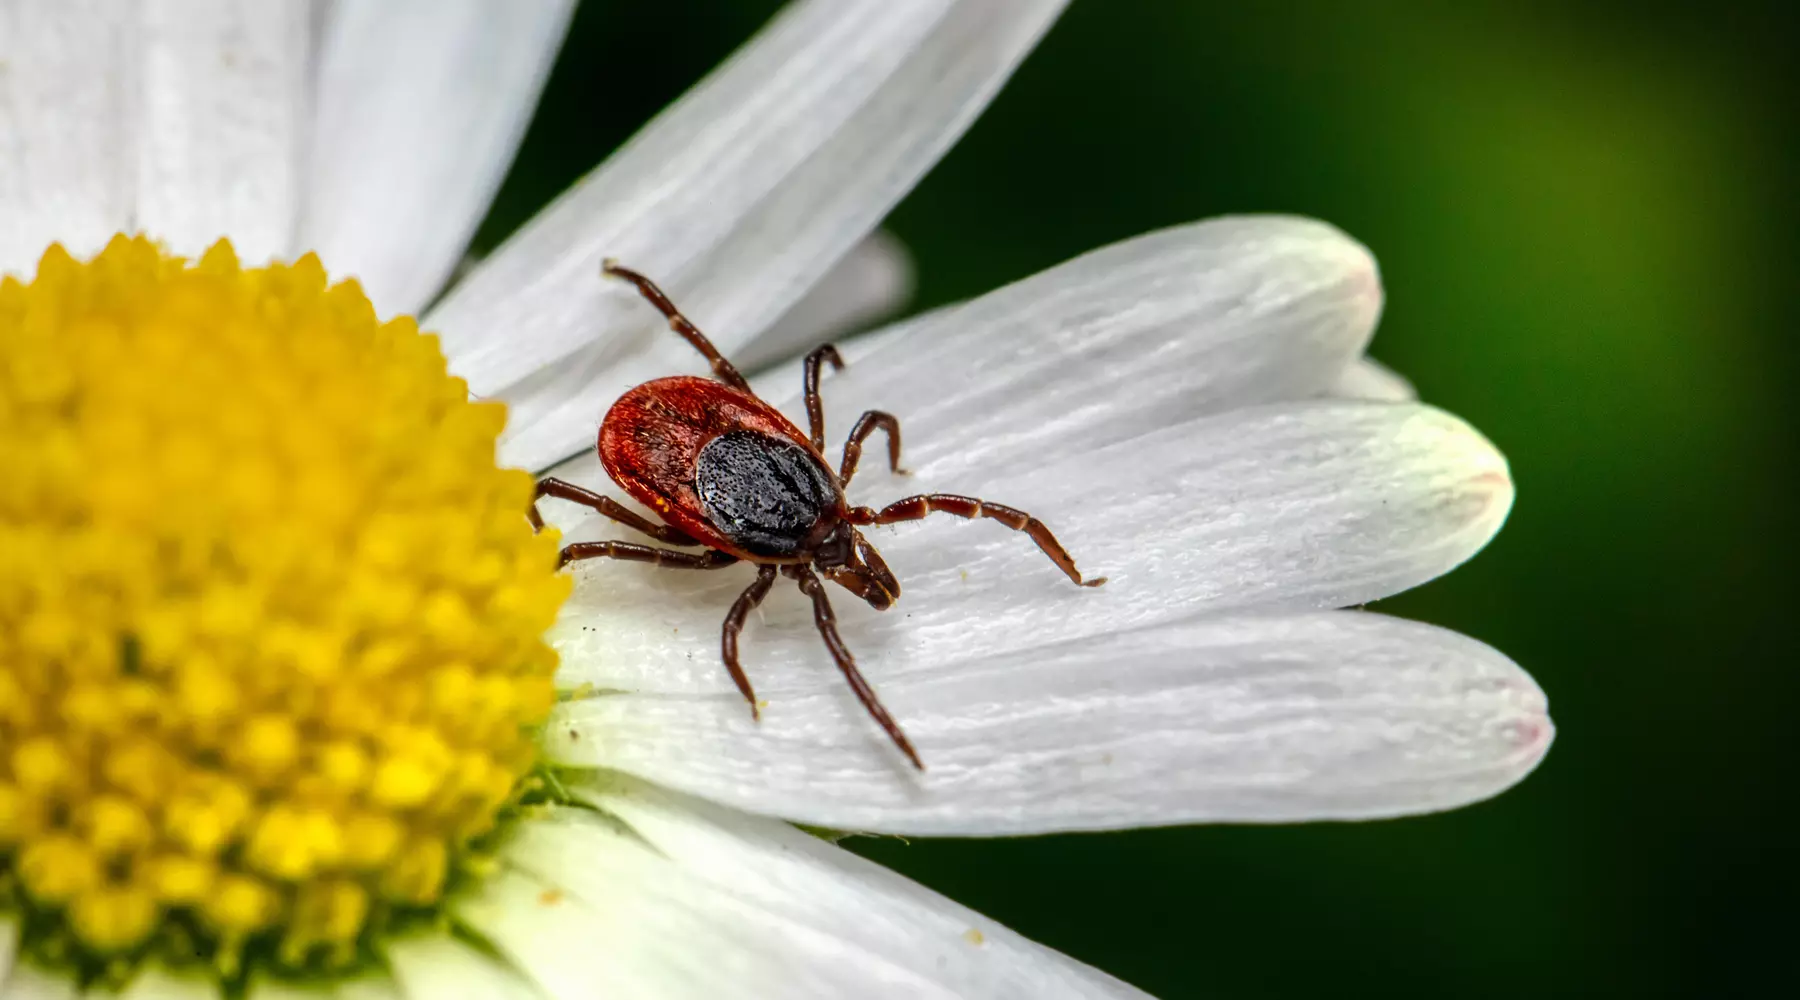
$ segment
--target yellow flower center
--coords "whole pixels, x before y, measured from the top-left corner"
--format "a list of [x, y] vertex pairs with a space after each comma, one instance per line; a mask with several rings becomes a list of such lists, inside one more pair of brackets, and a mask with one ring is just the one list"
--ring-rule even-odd
[[437, 347], [408, 317], [381, 324], [355, 282], [329, 286], [318, 259], [244, 270], [225, 241], [194, 263], [166, 255], [147, 239], [118, 237], [88, 264], [52, 246], [32, 283], [0, 282], [0, 915], [25, 927], [24, 947], [40, 961], [75, 966], [84, 978], [116, 978], [146, 956], [207, 961], [229, 980], [253, 964], [294, 971], [345, 966], [394, 922], [429, 913], [522, 791], [538, 761], [533, 731], [553, 703], [555, 655], [542, 639], [568, 589], [553, 534], [533, 535], [524, 515], [534, 484], [526, 472], [495, 467], [503, 406], [471, 402]]

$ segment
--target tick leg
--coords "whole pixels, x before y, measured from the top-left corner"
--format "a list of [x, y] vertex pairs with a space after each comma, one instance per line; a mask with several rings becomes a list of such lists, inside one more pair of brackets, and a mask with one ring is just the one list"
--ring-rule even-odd
[[819, 394], [819, 375], [822, 362], [829, 361], [835, 370], [840, 370], [845, 366], [842, 357], [833, 345], [825, 344], [808, 353], [803, 364], [803, 398], [809, 421], [811, 442], [815, 451], [824, 451], [824, 422], [822, 405]]
[[680, 312], [654, 282], [640, 273], [621, 266], [614, 260], [606, 259], [601, 270], [606, 274], [624, 279], [633, 283], [644, 298], [665, 315], [672, 330], [684, 338], [710, 362], [714, 375], [727, 384], [747, 392], [751, 387], [738, 370], [722, 356], [706, 336]]
[[784, 572], [796, 581], [801, 591], [809, 597], [813, 604], [816, 625], [837, 665], [864, 708], [915, 767], [923, 772], [924, 765], [902, 730], [881, 704], [875, 692], [857, 668], [853, 657], [837, 632], [834, 614], [822, 584], [810, 568], [801, 564], [785, 567]]
[[759, 567], [756, 579], [735, 601], [724, 622], [722, 634], [722, 659], [732, 679], [751, 707], [753, 719], [760, 719], [760, 713], [752, 686], [739, 661], [738, 640], [748, 613], [762, 602], [770, 590], [777, 573], [776, 566], [766, 564]]
[[897, 474], [906, 474], [900, 467], [901, 438], [898, 419], [887, 412], [870, 410], [866, 412], [858, 419], [844, 446], [843, 457], [839, 478], [841, 485], [847, 486], [856, 470], [863, 448], [864, 441], [878, 429], [886, 434], [891, 470]]
[[1105, 577], [1083, 580], [1070, 555], [1041, 521], [1023, 511], [971, 497], [946, 494], [929, 494], [904, 498], [876, 512], [868, 508], [853, 508], [850, 512], [855, 523], [887, 524], [922, 519], [931, 513], [939, 511], [970, 519], [983, 518], [994, 519], [1014, 530], [1025, 532], [1052, 561], [1076, 584], [1088, 587], [1098, 586], [1107, 582]]
[[590, 508], [605, 516], [668, 544], [691, 546], [701, 544], [684, 533], [673, 527], [652, 522], [609, 497], [605, 496], [556, 478], [547, 478], [537, 482], [533, 503], [528, 512], [528, 516], [535, 529], [543, 530], [544, 522], [536, 507], [536, 499], [551, 497], [567, 500]]
[[699, 553], [678, 552], [639, 544], [612, 541], [572, 543], [562, 549], [558, 565], [559, 569], [571, 562], [597, 558], [610, 558], [626, 561], [649, 562], [663, 567], [707, 570], [720, 568], [737, 562], [737, 558], [715, 549]]

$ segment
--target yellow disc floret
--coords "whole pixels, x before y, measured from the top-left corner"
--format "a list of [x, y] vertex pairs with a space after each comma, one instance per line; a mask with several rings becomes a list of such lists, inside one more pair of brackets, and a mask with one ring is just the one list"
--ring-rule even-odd
[[0, 912], [22, 917], [36, 947], [51, 958], [105, 966], [158, 950], [202, 957], [234, 976], [245, 956], [293, 970], [348, 961], [393, 919], [431, 910], [471, 848], [515, 801], [537, 761], [533, 731], [552, 704], [555, 657], [542, 638], [570, 584], [556, 573], [556, 540], [526, 523], [532, 477], [494, 464], [503, 407], [469, 401], [465, 384], [449, 375], [436, 341], [405, 317], [381, 324], [354, 281], [330, 286], [317, 258], [246, 270], [223, 241], [194, 263], [166, 255], [147, 239], [118, 237], [90, 263], [52, 246], [32, 283], [0, 282]]

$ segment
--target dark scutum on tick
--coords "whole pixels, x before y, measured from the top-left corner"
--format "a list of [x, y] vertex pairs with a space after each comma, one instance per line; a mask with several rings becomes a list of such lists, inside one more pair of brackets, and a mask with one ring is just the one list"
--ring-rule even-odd
[[774, 439], [754, 431], [734, 430], [714, 438], [700, 450], [695, 469], [696, 492], [711, 523], [751, 554], [763, 557], [786, 557], [798, 552], [810, 530], [833, 509], [838, 491], [829, 472], [809, 450], [786, 440]]
[[[843, 360], [830, 344], [815, 349], [804, 361], [804, 400], [810, 426], [807, 434], [752, 392], [742, 375], [648, 278], [608, 260], [603, 273], [631, 282], [668, 320], [670, 326], [710, 362], [715, 379], [672, 375], [630, 389], [607, 411], [597, 445], [606, 471], [630, 496], [657, 511], [665, 524], [655, 523], [610, 498], [554, 478], [538, 482], [536, 498], [553, 497], [579, 503], [667, 545], [704, 548], [694, 553], [619, 541], [571, 543], [562, 550], [560, 563], [604, 557], [689, 569], [716, 569], [742, 561], [757, 564], [757, 577], [732, 605], [724, 621], [721, 649], [725, 667], [758, 718], [756, 694], [739, 662], [738, 639], [748, 614], [768, 595], [777, 574], [791, 578], [812, 603], [815, 623], [833, 659], [863, 706], [915, 768], [924, 769], [919, 755], [868, 684], [842, 640], [822, 580], [837, 584], [880, 611], [892, 606], [901, 591], [895, 576], [856, 527], [921, 519], [933, 512], [990, 519], [1027, 534], [1069, 579], [1081, 586], [1099, 586], [1105, 578], [1083, 580], [1069, 555], [1042, 522], [1023, 511], [970, 497], [938, 493], [907, 497], [880, 509], [847, 505], [843, 490], [853, 477], [865, 440], [878, 430], [886, 435], [890, 469], [900, 474], [900, 430], [895, 416], [869, 410], [854, 424], [835, 475], [824, 457], [823, 411], [817, 388], [822, 365], [842, 368]], [[537, 529], [544, 526], [534, 501], [528, 516]]]

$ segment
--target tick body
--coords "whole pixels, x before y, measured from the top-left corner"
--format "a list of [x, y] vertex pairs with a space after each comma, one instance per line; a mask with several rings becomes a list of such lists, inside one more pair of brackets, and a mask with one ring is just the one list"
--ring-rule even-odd
[[[1097, 587], [1104, 579], [1083, 580], [1070, 557], [1043, 523], [1023, 511], [965, 496], [934, 494], [910, 496], [880, 509], [848, 505], [843, 492], [856, 470], [863, 444], [877, 429], [885, 433], [890, 467], [900, 473], [899, 423], [891, 414], [868, 410], [853, 427], [836, 473], [823, 456], [823, 412], [817, 388], [822, 365], [842, 366], [837, 350], [826, 344], [809, 354], [804, 363], [804, 397], [810, 425], [806, 433], [753, 393], [744, 378], [648, 278], [608, 261], [604, 273], [630, 281], [711, 364], [714, 377], [674, 376], [653, 380], [627, 391], [607, 412], [599, 432], [598, 451], [609, 476], [633, 498], [655, 510], [664, 523], [658, 525], [607, 497], [557, 479], [540, 480], [536, 494], [577, 502], [666, 544], [703, 551], [691, 552], [619, 541], [573, 543], [562, 550], [561, 563], [592, 558], [617, 558], [676, 568], [717, 569], [743, 561], [757, 565], [757, 576], [726, 615], [721, 640], [722, 660], [737, 687], [758, 715], [755, 692], [738, 659], [738, 639], [747, 616], [766, 596], [778, 575], [791, 578], [813, 603], [815, 623], [832, 657], [866, 710], [914, 766], [923, 769], [920, 756], [864, 678], [838, 634], [823, 580], [839, 585], [880, 611], [890, 607], [901, 593], [898, 581], [857, 527], [920, 519], [934, 512], [996, 520], [1027, 535], [1075, 584]], [[544, 524], [534, 504], [528, 513], [535, 527]]]
[[783, 415], [753, 395], [702, 377], [676, 376], [650, 381], [627, 392], [608, 411], [599, 434], [599, 454], [610, 477], [634, 498], [656, 510], [665, 521], [699, 543], [749, 562], [805, 562], [821, 540], [811, 535], [843, 505], [835, 478], [804, 437]]

